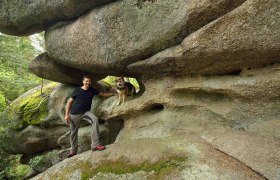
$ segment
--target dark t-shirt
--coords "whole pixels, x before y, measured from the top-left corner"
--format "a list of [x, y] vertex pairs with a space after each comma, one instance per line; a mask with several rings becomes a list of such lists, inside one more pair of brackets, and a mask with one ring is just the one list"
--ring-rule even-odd
[[100, 92], [92, 87], [91, 87], [87, 90], [85, 90], [80, 87], [79, 87], [75, 89], [70, 97], [74, 99], [73, 103], [71, 107], [70, 113], [73, 114], [81, 114], [85, 112], [90, 110], [91, 108], [92, 100], [94, 96], [99, 94]]

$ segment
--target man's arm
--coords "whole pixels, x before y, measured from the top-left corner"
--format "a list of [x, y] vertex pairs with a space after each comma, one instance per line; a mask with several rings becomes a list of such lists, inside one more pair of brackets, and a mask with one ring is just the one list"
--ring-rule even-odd
[[70, 121], [70, 118], [69, 113], [74, 100], [73, 98], [69, 98], [66, 105], [65, 116], [65, 120], [68, 125]]
[[108, 97], [116, 95], [114, 94], [116, 93], [108, 92], [101, 92], [97, 95], [104, 97]]

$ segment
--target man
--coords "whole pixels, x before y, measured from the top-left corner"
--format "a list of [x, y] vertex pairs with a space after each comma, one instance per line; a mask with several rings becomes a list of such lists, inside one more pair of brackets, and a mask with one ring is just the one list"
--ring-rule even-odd
[[92, 126], [91, 141], [91, 148], [93, 151], [98, 150], [100, 151], [105, 149], [105, 146], [99, 144], [99, 129], [98, 118], [93, 114], [90, 112], [93, 96], [97, 95], [105, 97], [113, 96], [115, 94], [113, 93], [99, 92], [99, 91], [92, 87], [91, 86], [91, 78], [88, 76], [84, 76], [83, 79], [83, 86], [81, 87], [76, 88], [73, 92], [66, 105], [65, 120], [67, 124], [70, 124], [70, 128], [71, 136], [70, 135], [71, 150], [69, 154], [68, 153], [68, 158], [69, 158], [77, 154], [78, 146], [77, 140], [79, 124], [81, 119], [87, 120], [91, 125]]

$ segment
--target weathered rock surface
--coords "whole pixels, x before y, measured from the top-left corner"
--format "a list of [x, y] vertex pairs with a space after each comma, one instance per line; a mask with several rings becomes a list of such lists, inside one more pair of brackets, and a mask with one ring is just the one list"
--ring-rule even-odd
[[[173, 111], [173, 107], [180, 108], [186, 108], [185, 113], [189, 112], [191, 113], [203, 111], [210, 114], [206, 116], [202, 115], [204, 117], [219, 119], [219, 123], [224, 123], [236, 128], [244, 128], [251, 132], [266, 134], [273, 133], [279, 139], [279, 135], [274, 129], [273, 124], [277, 125], [278, 114], [279, 95], [280, 85], [278, 80], [280, 69], [279, 65], [274, 65], [257, 69], [245, 70], [239, 75], [217, 76], [173, 77], [163, 77], [160, 79], [148, 77], [143, 83], [145, 86], [145, 91], [143, 95], [127, 102], [128, 105], [115, 107], [116, 101], [112, 102], [106, 102], [113, 99], [105, 100], [96, 106], [95, 112], [103, 119], [109, 119], [119, 117], [120, 112], [125, 117], [145, 112], [167, 110]], [[271, 128], [270, 130], [257, 128], [260, 124]], [[174, 117], [180, 117], [177, 111], [174, 111]], [[199, 122], [203, 119], [196, 116], [191, 118], [197, 118]], [[191, 117], [189, 114], [186, 118]], [[134, 107], [130, 103], [135, 105]]]
[[[53, 90], [51, 94], [48, 102], [49, 114], [48, 113], [49, 124], [55, 126], [59, 124], [63, 124], [66, 125], [64, 120], [65, 108], [67, 101], [76, 86], [69, 85], [59, 84], [57, 88]], [[52, 120], [54, 121], [49, 121]]]
[[30, 154], [34, 153], [35, 154], [42, 151], [50, 150], [60, 147], [57, 143], [57, 139], [65, 133], [69, 128], [66, 126], [59, 126], [51, 128], [45, 129], [44, 129], [31, 125], [19, 132], [10, 130], [10, 131], [7, 137], [7, 141], [8, 145], [4, 147], [7, 152], [15, 154]]
[[[200, 179], [207, 176], [210, 179], [264, 179], [260, 175], [256, 174], [246, 166], [238, 164], [238, 162], [232, 158], [227, 157], [222, 153], [208, 146], [198, 139], [194, 140], [192, 135], [183, 134], [180, 136], [175, 136], [163, 139], [143, 139], [129, 142], [125, 142], [109, 145], [105, 151], [99, 152], [93, 152], [89, 151], [85, 153], [66, 160], [52, 167], [45, 172], [32, 179], [58, 179], [62, 178], [73, 179], [79, 179], [86, 178], [99, 179], [111, 177], [115, 178], [124, 176], [130, 179], [146, 179], [157, 178], [162, 179], [166, 178], [171, 179]], [[142, 171], [141, 167], [147, 168]], [[110, 172], [105, 170], [110, 168]], [[119, 173], [120, 171], [124, 173]]]
[[2, 0], [0, 3], [0, 32], [12, 35], [28, 35], [43, 31], [46, 28], [57, 21], [70, 20], [79, 16], [91, 9], [97, 6], [105, 3], [112, 2], [112, 0], [92, 0], [88, 1], [70, 0], [64, 0], [60, 1], [52, 0], [48, 1], [40, 0], [19, 0], [21, 1], [13, 0]]
[[[278, 13], [279, 5], [279, 1], [255, 1], [249, 0], [244, 3], [231, 4], [226, 1], [218, 1], [215, 5], [208, 6], [209, 1], [186, 3], [188, 2], [178, 2], [179, 7], [174, 11], [170, 12], [170, 18], [177, 15], [179, 18], [170, 24], [169, 17], [160, 21], [156, 18], [151, 18], [148, 23], [146, 20], [155, 7], [159, 6], [164, 9], [169, 4], [166, 2], [145, 2], [142, 9], [134, 5], [130, 4], [130, 1], [115, 3], [92, 11], [71, 24], [60, 27], [54, 27], [49, 30], [46, 37], [48, 53], [52, 58], [47, 61], [52, 64], [56, 61], [65, 65], [70, 66], [76, 69], [81, 69], [81, 73], [92, 72], [103, 74], [112, 74], [121, 75], [123, 72], [132, 76], [151, 75], [163, 75], [174, 74], [179, 75], [202, 74], [208, 75], [219, 74], [237, 74], [243, 69], [255, 67], [270, 64], [279, 61], [280, 37], [279, 29], [280, 25], [278, 20], [280, 17]], [[63, 78], [57, 79], [57, 76], [53, 76], [47, 69], [44, 71], [40, 72], [39, 76], [57, 81], [62, 82]], [[132, 9], [138, 9], [135, 15], [139, 20], [133, 20], [133, 16], [116, 10], [128, 7]], [[163, 34], [167, 32], [169, 27], [174, 33], [177, 27], [178, 32], [171, 34]], [[116, 16], [106, 14], [108, 8]], [[143, 25], [150, 28], [124, 28], [127, 27], [139, 27]], [[209, 17], [213, 19], [203, 19], [201, 13]], [[225, 11], [217, 11], [217, 8], [223, 8], [228, 9]], [[208, 24], [207, 23], [219, 16], [223, 16]], [[181, 42], [181, 44], [164, 50], [164, 49]], [[157, 26], [157, 22], [153, 22], [153, 19], [162, 24]], [[162, 31], [161, 25], [168, 28]], [[197, 12], [203, 20], [198, 20], [198, 17]], [[115, 23], [110, 23], [113, 19], [117, 19]], [[106, 33], [100, 30], [107, 28]], [[75, 36], [72, 34], [78, 34], [78, 30], [81, 35]], [[180, 28], [185, 30], [178, 33]], [[183, 10], [186, 15], [181, 15]], [[100, 24], [101, 19], [104, 23]], [[157, 13], [153, 16], [159, 16]], [[173, 27], [176, 22], [176, 28]], [[128, 11], [132, 13], [136, 11]], [[152, 54], [156, 54], [149, 58]], [[41, 66], [39, 63], [37, 67]]]
[[[103, 134], [99, 137], [106, 142], [114, 143], [107, 146], [107, 150], [100, 152], [86, 152], [60, 162], [33, 179], [95, 179], [110, 178], [115, 179], [124, 177], [134, 179], [140, 178], [145, 179], [202, 179], [206, 177], [212, 179], [280, 179], [279, 163], [280, 151], [280, 130], [279, 126], [280, 112], [280, 67], [278, 63], [280, 59], [280, 16], [279, 11], [280, 2], [276, 0], [244, 0], [234, 1], [224, 0], [214, 1], [206, 0], [183, 1], [124, 0], [93, 9], [86, 14], [70, 22], [61, 22], [48, 28], [46, 35], [47, 53], [40, 55], [29, 67], [39, 76], [53, 80], [77, 85], [81, 75], [87, 72], [104, 75], [124, 74], [136, 76], [141, 82], [141, 92], [133, 98], [129, 98], [124, 105], [116, 106], [118, 97], [102, 98], [94, 97], [92, 112], [105, 121]], [[49, 102], [48, 129], [51, 130], [63, 125], [64, 106], [74, 86], [61, 86], [51, 94], [53, 100]], [[52, 148], [57, 147], [57, 139], [65, 155], [68, 145], [66, 131], [60, 136], [54, 132], [43, 135], [51, 138]], [[80, 134], [80, 151], [86, 151], [90, 146], [88, 127], [82, 127]], [[40, 133], [34, 133], [34, 142], [41, 142]], [[22, 153], [27, 153], [26, 149], [20, 147]], [[34, 127], [28, 126], [25, 132]], [[26, 137], [27, 141], [32, 137]]]
[[206, 0], [185, 1], [185, 0], [170, 1], [166, 0], [156, 1], [137, 1], [142, 3], [141, 7], [137, 4], [135, 0], [123, 0], [95, 9], [70, 24], [62, 26], [53, 26], [46, 31], [46, 47], [48, 54], [53, 60], [65, 65], [80, 69], [86, 71], [105, 74], [121, 74], [127, 65], [138, 60], [149, 57], [154, 54], [166, 48], [180, 43], [186, 36], [215, 19], [223, 15], [240, 5], [244, 0], [233, 1], [227, 0], [212, 1]]
[[43, 53], [35, 58], [29, 65], [29, 70], [34, 74], [39, 77], [62, 83], [67, 84], [81, 85], [82, 78], [84, 75], [88, 75], [93, 79], [91, 80], [96, 81], [105, 78], [105, 76], [92, 73], [69, 67], [58, 63], [52, 60], [51, 59], [47, 54], [48, 53]]
[[[58, 164], [36, 177], [35, 179], [74, 176], [78, 179], [84, 176], [86, 167], [90, 167], [90, 170], [86, 170], [88, 177], [119, 177], [114, 173], [119, 165], [119, 161], [124, 160], [128, 166], [137, 165], [142, 166], [143, 161], [151, 161], [150, 167], [168, 155], [184, 155], [185, 160], [181, 162], [174, 160], [172, 164], [177, 164], [172, 170], [163, 177], [174, 179], [200, 179], [204, 177], [210, 177], [210, 179], [279, 179], [279, 133], [279, 127], [272, 126], [277, 124], [280, 118], [279, 108], [280, 86], [280, 65], [275, 65], [256, 69], [246, 70], [239, 75], [217, 76], [206, 77], [202, 76], [192, 77], [168, 77], [142, 79], [146, 89], [143, 94], [127, 101], [124, 105], [116, 106], [117, 98], [112, 97], [102, 101], [94, 101], [95, 105], [92, 110], [102, 119], [109, 121], [124, 120], [124, 126], [113, 145], [108, 145], [106, 150], [101, 152], [87, 152]], [[147, 170], [147, 180], [151, 177], [160, 177], [160, 173], [156, 173], [152, 170]], [[122, 173], [133, 177], [144, 168], [133, 171], [127, 170]], [[110, 172], [104, 172], [99, 169], [104, 163], [111, 168]], [[261, 124], [269, 129], [257, 128]], [[98, 170], [102, 172], [97, 175]], [[75, 174], [73, 170], [68, 169], [75, 169]]]
[[[34, 115], [38, 115], [41, 118], [40, 113], [46, 114], [39, 122], [33, 125], [31, 124], [27, 125], [24, 129], [11, 129], [9, 133], [6, 138], [7, 142], [6, 151], [13, 154], [35, 154], [46, 151], [61, 147], [57, 143], [57, 139], [68, 131], [69, 131], [69, 128], [63, 120], [64, 118], [65, 104], [74, 87], [73, 86], [57, 85], [54, 86], [51, 91], [46, 92], [46, 88], [47, 89], [53, 85], [44, 85], [42, 91], [44, 93], [50, 93], [44, 95], [49, 98], [45, 99], [47, 106], [47, 113], [39, 111], [35, 111], [34, 109], [29, 109], [28, 116], [30, 119], [34, 118]], [[41, 100], [34, 103], [32, 99], [38, 96], [41, 96], [39, 91], [41, 87], [37, 87], [22, 95], [11, 104], [13, 106], [17, 104], [22, 104], [22, 102], [29, 100], [33, 107], [39, 107], [43, 105], [39, 105]], [[21, 121], [20, 119], [21, 115], [17, 115], [15, 119], [11, 119], [16, 122]], [[27, 122], [32, 122], [31, 120]]]
[[248, 0], [233, 11], [210, 23], [204, 27], [185, 38], [183, 42], [179, 45], [165, 50], [145, 60], [132, 64], [128, 68], [128, 72], [132, 74], [177, 74], [181, 75], [192, 74], [222, 74], [237, 73], [243, 69], [279, 62], [280, 58], [280, 16], [279, 12], [280, 6], [280, 2], [276, 0], [269, 1], [259, 0]]
[[[48, 106], [48, 102], [51, 98], [50, 97], [51, 92], [55, 89], [57, 88], [57, 83], [48, 83], [38, 87], [34, 88], [23, 94], [11, 103], [11, 106], [8, 107], [5, 112], [5, 116], [12, 122], [10, 122], [14, 129], [23, 129], [29, 125], [38, 125], [51, 126], [50, 124], [56, 123], [60, 121], [60, 119], [53, 117], [48, 117], [50, 108], [50, 106]], [[57, 123], [60, 124], [62, 123]]]
[[257, 136], [254, 134], [248, 133], [244, 131], [221, 130], [219, 131], [215, 131], [211, 132], [203, 137], [205, 140], [221, 151], [232, 157], [236, 157], [236, 158], [247, 166], [253, 168], [258, 173], [263, 175], [269, 179], [279, 179], [280, 177], [279, 165], [280, 159], [279, 155], [280, 149], [280, 140], [276, 141], [275, 138], [270, 138], [261, 136]]

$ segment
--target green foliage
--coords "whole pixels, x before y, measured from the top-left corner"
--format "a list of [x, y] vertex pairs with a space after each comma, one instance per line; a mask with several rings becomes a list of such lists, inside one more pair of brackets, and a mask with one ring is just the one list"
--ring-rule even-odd
[[[15, 99], [20, 95], [30, 89], [40, 84], [40, 78], [33, 75], [28, 72], [28, 66], [29, 62], [35, 58], [41, 51], [37, 50], [33, 45], [33, 42], [30, 37], [17, 37], [6, 35], [0, 33], [0, 66], [1, 70], [0, 75], [0, 94], [2, 97], [4, 96], [11, 101]], [[37, 41], [42, 41], [41, 36], [43, 35], [37, 35]], [[1, 97], [0, 99], [0, 105], [6, 104]], [[0, 106], [0, 111], [4, 109]]]
[[10, 168], [11, 169], [14, 165], [15, 163], [16, 165], [16, 156], [10, 155], [6, 153], [1, 149], [3, 148], [0, 148], [0, 155], [1, 159], [0, 164], [0, 179], [5, 179], [5, 177], [11, 177], [11, 175], [9, 175]]
[[31, 159], [28, 164], [31, 168], [35, 170], [39, 168], [39, 170], [41, 166], [49, 167], [52, 164], [50, 160], [51, 159], [58, 156], [58, 152], [57, 150], [53, 150], [53, 151], [46, 153], [42, 155], [37, 156]]
[[[0, 160], [0, 179], [22, 179], [27, 173], [29, 169], [29, 166], [23, 165], [20, 164], [19, 161], [20, 156], [18, 155], [11, 155], [6, 153], [3, 149], [3, 147], [7, 146], [8, 142], [6, 137], [8, 132], [7, 128], [4, 128], [2, 123], [0, 126]], [[0, 118], [1, 118], [2, 121], [2, 115]]]
[[6, 106], [4, 93], [1, 91], [0, 92], [0, 112], [4, 110]]
[[18, 155], [12, 155], [5, 153], [0, 147], [0, 155], [1, 159], [0, 164], [0, 179], [5, 179], [9, 180], [9, 179], [13, 180], [18, 179], [23, 179], [24, 175], [25, 177], [29, 170], [30, 169], [28, 165], [23, 165], [19, 163], [19, 160], [20, 156]]
[[24, 165], [20, 164], [16, 167], [16, 171], [15, 172], [17, 173], [15, 173], [18, 178], [19, 176], [21, 180], [21, 176], [22, 177], [26, 176], [28, 172], [30, 169], [31, 168], [27, 165]]
[[[115, 82], [118, 77], [112, 76], [107, 76], [107, 77], [101, 80], [103, 82], [112, 86], [115, 86], [116, 82]], [[136, 79], [135, 78], [125, 77], [124, 77], [126, 81], [131, 83], [136, 89], [139, 89], [140, 88], [138, 83]]]
[[13, 166], [9, 166], [11, 167], [7, 170], [7, 178], [12, 179], [16, 179], [20, 180], [23, 179], [24, 176], [26, 176], [29, 170], [30, 169], [28, 165], [24, 165], [17, 163], [16, 162]]
[[43, 165], [46, 161], [46, 160], [45, 156], [37, 156], [33, 158], [28, 162], [30, 163], [28, 163], [30, 167], [34, 169], [39, 166]]
[[[43, 42], [43, 38], [44, 34], [40, 34], [30, 37], [17, 37], [6, 35], [0, 33], [0, 69], [1, 67], [0, 76], [0, 179], [22, 179], [27, 172], [29, 167], [25, 165], [20, 165], [18, 155], [10, 155], [3, 151], [3, 146], [7, 146], [6, 139], [7, 129], [9, 125], [13, 127], [16, 123], [7, 114], [3, 113], [4, 110], [7, 106], [5, 99], [12, 101], [28, 90], [33, 88], [37, 86], [41, 83], [41, 79], [33, 75], [28, 72], [28, 65], [30, 61], [34, 59], [37, 55], [43, 51], [44, 47], [42, 46]], [[34, 46], [34, 42], [38, 44]], [[38, 48], [40, 46], [43, 48]]]

